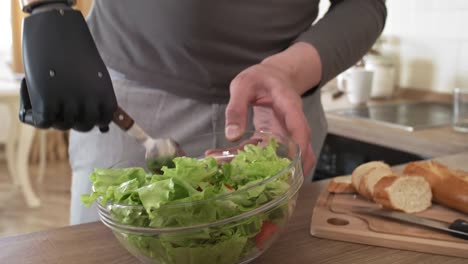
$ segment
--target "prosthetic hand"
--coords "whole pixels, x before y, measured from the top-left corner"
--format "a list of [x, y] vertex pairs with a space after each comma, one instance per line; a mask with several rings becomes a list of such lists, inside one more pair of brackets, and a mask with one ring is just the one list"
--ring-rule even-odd
[[72, 9], [75, 0], [21, 0], [23, 11], [32, 14], [24, 19], [23, 30], [23, 59], [25, 71], [25, 77], [21, 84], [19, 117], [21, 121], [39, 128], [48, 128], [52, 127], [63, 130], [72, 129], [80, 131], [88, 131], [98, 125], [103, 132], [108, 131], [108, 126], [117, 107], [116, 99], [109, 74], [101, 58], [85, 21], [81, 13]]

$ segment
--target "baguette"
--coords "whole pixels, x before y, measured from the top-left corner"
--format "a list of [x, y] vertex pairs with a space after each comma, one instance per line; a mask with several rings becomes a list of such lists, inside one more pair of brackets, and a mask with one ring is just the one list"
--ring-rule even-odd
[[341, 177], [336, 177], [332, 178], [327, 187], [327, 190], [332, 193], [355, 193], [356, 191], [352, 183], [352, 177], [350, 176], [339, 176]]
[[374, 161], [363, 164], [359, 166], [353, 171], [352, 176], [352, 181], [355, 188], [357, 192], [368, 199], [373, 200], [374, 185], [383, 177], [389, 175], [393, 173], [389, 165], [383, 162], [379, 161]]
[[380, 178], [376, 185], [375, 183], [373, 197], [375, 202], [386, 208], [405, 212], [406, 213], [414, 213], [423, 211], [430, 207], [432, 198], [431, 187], [424, 177], [420, 176], [399, 176], [394, 174]]
[[463, 180], [468, 181], [468, 172], [463, 171], [459, 170], [455, 170], [452, 172], [456, 173], [454, 174], [462, 178]]
[[404, 170], [404, 174], [419, 176], [423, 176], [429, 183], [432, 189], [433, 198], [436, 202], [446, 206], [463, 212], [468, 214], [468, 180], [466, 180], [466, 173], [458, 171], [452, 171], [446, 166], [434, 161], [420, 161], [418, 162], [412, 162], [407, 165]]

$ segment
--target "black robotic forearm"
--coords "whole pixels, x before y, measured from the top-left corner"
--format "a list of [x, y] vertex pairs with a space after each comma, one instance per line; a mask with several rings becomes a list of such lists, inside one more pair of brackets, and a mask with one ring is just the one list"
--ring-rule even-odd
[[41, 6], [49, 6], [52, 4], [62, 4], [66, 6], [71, 7], [75, 5], [76, 4], [76, 0], [19, 0], [20, 5], [23, 11], [24, 12], [28, 13], [32, 13], [33, 11], [34, 10]]
[[20, 121], [41, 128], [73, 129], [86, 132], [96, 126], [106, 128], [112, 119], [112, 114], [118, 108], [110, 77], [104, 63], [101, 58], [81, 12], [69, 8], [69, 1], [55, 1], [51, 0], [33, 4], [31, 15], [25, 18], [23, 26], [23, 57], [25, 73], [25, 78], [21, 84]]

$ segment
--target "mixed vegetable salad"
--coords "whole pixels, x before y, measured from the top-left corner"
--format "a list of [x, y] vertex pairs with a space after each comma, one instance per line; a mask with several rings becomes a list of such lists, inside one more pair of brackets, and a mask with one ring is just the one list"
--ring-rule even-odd
[[[284, 194], [289, 188], [288, 171], [264, 184], [255, 185], [283, 171], [291, 161], [276, 154], [278, 143], [271, 139], [266, 147], [251, 144], [245, 145], [230, 162], [220, 162], [210, 156], [200, 159], [185, 157], [174, 158], [174, 168], [162, 167], [162, 174], [149, 174], [142, 168], [106, 169], [95, 169], [90, 176], [94, 192], [82, 196], [82, 202], [89, 207], [96, 200], [103, 205], [110, 203], [130, 206], [112, 206], [111, 213], [112, 219], [121, 224], [140, 227], [161, 228], [183, 227], [211, 223], [238, 215], [256, 208]], [[248, 217], [226, 224], [194, 229], [189, 231], [171, 232], [150, 235], [121, 233], [121, 239], [146, 257], [165, 264], [188, 263], [201, 263], [205, 264], [216, 263], [237, 263], [244, 258], [262, 250], [265, 245], [278, 231], [288, 216], [289, 207], [286, 201], [266, 212]]]

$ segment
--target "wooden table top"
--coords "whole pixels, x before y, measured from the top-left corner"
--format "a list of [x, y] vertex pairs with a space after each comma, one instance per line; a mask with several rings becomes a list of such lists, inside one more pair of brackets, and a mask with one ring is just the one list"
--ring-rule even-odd
[[[468, 133], [461, 133], [453, 131], [451, 125], [417, 130], [413, 132], [409, 132], [402, 129], [394, 128], [379, 124], [369, 120], [344, 117], [329, 112], [332, 110], [349, 108], [353, 107], [344, 96], [336, 100], [332, 99], [331, 93], [332, 89], [327, 89], [322, 92], [322, 103], [325, 110], [328, 123], [328, 132], [336, 135], [353, 139], [372, 144], [379, 145], [415, 154], [428, 158], [444, 156], [468, 151]], [[395, 103], [399, 102], [418, 101], [452, 102], [452, 95], [405, 89], [400, 91], [395, 98], [388, 100], [372, 100], [367, 103], [369, 106]]]
[[[316, 238], [309, 235], [309, 229], [312, 209], [319, 194], [326, 185], [328, 181], [320, 181], [313, 183], [306, 183], [301, 189], [295, 213], [285, 232], [273, 246], [262, 256], [254, 262], [259, 264], [292, 263], [296, 264], [307, 263], [326, 263], [395, 264], [432, 263], [459, 264], [468, 263], [466, 259], [404, 251], [351, 243]], [[109, 229], [100, 223], [92, 223], [61, 228], [52, 230], [5, 238], [0, 239], [0, 263], [30, 264], [35, 263], [46, 264], [50, 263], [57, 264], [94, 264], [122, 264], [139, 263], [120, 246]]]

